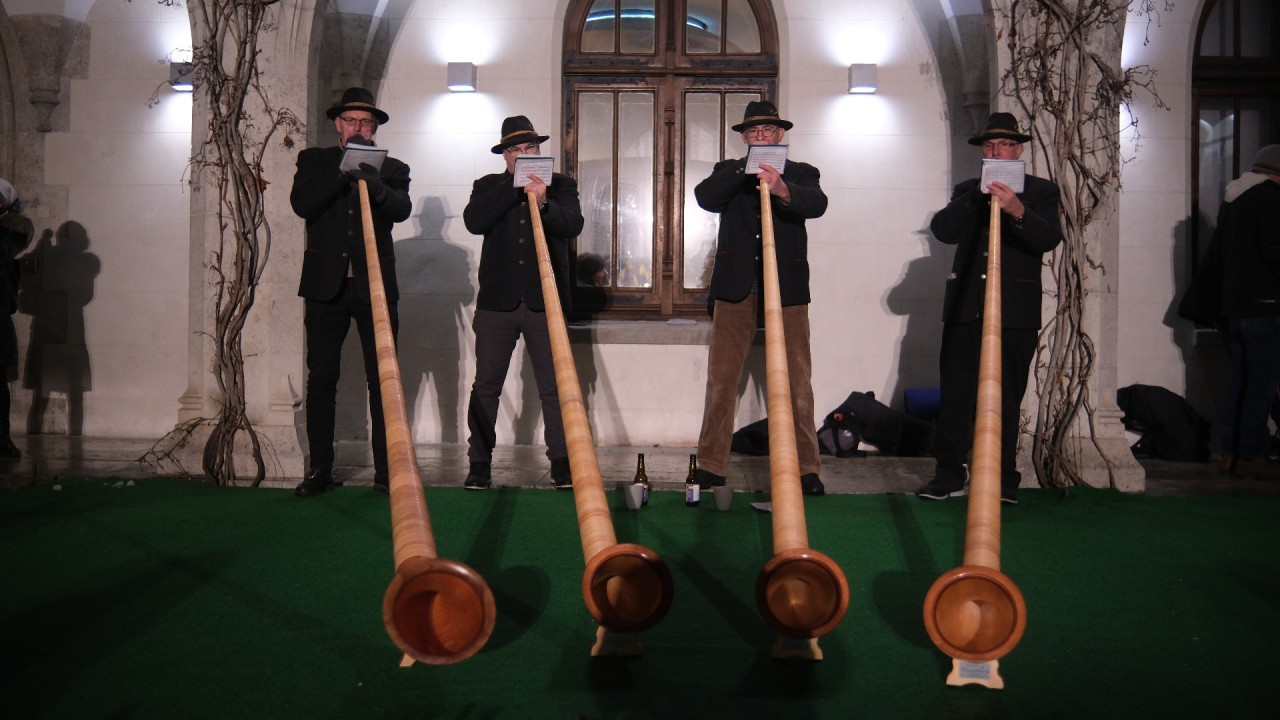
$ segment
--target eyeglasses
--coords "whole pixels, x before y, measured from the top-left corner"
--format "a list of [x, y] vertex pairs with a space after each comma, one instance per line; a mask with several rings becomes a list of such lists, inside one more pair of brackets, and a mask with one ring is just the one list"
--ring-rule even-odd
[[777, 126], [771, 125], [758, 125], [745, 129], [744, 134], [750, 137], [756, 137], [771, 136], [777, 133], [781, 129]]
[[1020, 143], [1014, 141], [1004, 140], [994, 140], [990, 141], [987, 141], [982, 144], [982, 150], [1010, 149], [1018, 147]]
[[508, 147], [505, 151], [512, 154], [540, 154], [540, 145], [536, 143], [527, 143], [525, 144]]
[[376, 127], [378, 123], [375, 119], [369, 118], [353, 118], [345, 116], [339, 116], [338, 119], [343, 122], [346, 126], [350, 127], [367, 128], [371, 129]]

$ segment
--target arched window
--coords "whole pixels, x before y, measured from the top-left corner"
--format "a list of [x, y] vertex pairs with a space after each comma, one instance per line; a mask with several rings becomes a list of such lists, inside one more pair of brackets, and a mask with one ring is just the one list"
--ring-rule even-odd
[[1199, 26], [1193, 65], [1193, 110], [1196, 127], [1193, 136], [1193, 206], [1200, 221], [1193, 223], [1191, 249], [1193, 267], [1211, 231], [1227, 183], [1249, 169], [1254, 153], [1264, 145], [1280, 142], [1280, 8], [1271, 0], [1211, 0], [1205, 5]]
[[577, 0], [567, 14], [564, 50], [564, 169], [578, 180], [586, 226], [574, 246], [573, 300], [575, 316], [653, 319], [705, 316], [710, 267], [714, 254], [717, 217], [698, 208], [692, 190], [718, 160], [743, 154], [740, 138], [727, 129], [740, 120], [747, 102], [777, 96], [777, 26], [767, 0]]

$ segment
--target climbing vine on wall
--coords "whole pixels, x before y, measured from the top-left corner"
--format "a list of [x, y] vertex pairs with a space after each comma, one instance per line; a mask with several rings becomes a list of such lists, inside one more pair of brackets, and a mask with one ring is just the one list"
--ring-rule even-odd
[[[271, 230], [265, 215], [265, 192], [268, 182], [263, 176], [263, 157], [274, 141], [292, 147], [291, 135], [303, 131], [303, 124], [290, 109], [274, 107], [261, 82], [259, 38], [268, 36], [273, 24], [268, 7], [279, 0], [192, 0], [188, 5], [193, 28], [192, 58], [194, 91], [207, 109], [208, 126], [191, 159], [191, 183], [216, 194], [217, 242], [205, 265], [209, 273], [213, 315], [211, 371], [218, 385], [219, 411], [215, 417], [190, 419], [157, 444], [144, 460], [173, 459], [173, 449], [188, 441], [203, 426], [211, 426], [202, 457], [203, 474], [211, 483], [226, 485], [236, 481], [235, 456], [238, 436], [247, 441], [256, 470], [252, 484], [257, 485], [266, 476], [262, 443], [247, 414], [243, 342], [243, 334], [271, 248]], [[178, 0], [157, 0], [161, 5], [179, 6]]]
[[[1049, 260], [1056, 286], [1056, 310], [1042, 330], [1036, 372], [1038, 407], [1033, 435], [1032, 457], [1041, 485], [1061, 487], [1083, 483], [1072, 439], [1084, 426], [1095, 444], [1094, 410], [1088, 392], [1097, 359], [1095, 347], [1084, 326], [1086, 274], [1109, 271], [1089, 256], [1089, 226], [1113, 213], [1120, 188], [1120, 169], [1123, 161], [1121, 137], [1128, 133], [1137, 139], [1137, 129], [1129, 111], [1135, 91], [1149, 92], [1158, 108], [1165, 108], [1154, 88], [1154, 71], [1146, 65], [1126, 69], [1118, 66], [1124, 28], [1129, 15], [1147, 22], [1147, 32], [1158, 20], [1157, 0], [1010, 0], [997, 12], [1009, 62], [1001, 80], [1000, 94], [1010, 98], [1031, 121], [1036, 160], [1042, 161], [1061, 191], [1061, 217], [1065, 239]], [[1122, 128], [1122, 116], [1131, 124]]]

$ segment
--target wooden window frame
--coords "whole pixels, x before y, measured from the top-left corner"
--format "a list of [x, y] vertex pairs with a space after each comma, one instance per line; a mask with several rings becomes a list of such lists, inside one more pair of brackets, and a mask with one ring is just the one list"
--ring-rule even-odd
[[[653, 320], [707, 317], [707, 289], [687, 290], [683, 287], [684, 97], [690, 91], [754, 93], [769, 99], [777, 98], [778, 54], [778, 27], [769, 0], [747, 0], [760, 32], [760, 54], [685, 54], [682, 31], [675, 19], [685, 15], [686, 0], [656, 1], [654, 53], [639, 54], [582, 53], [577, 46], [593, 0], [577, 0], [566, 13], [563, 49], [563, 171], [576, 178], [578, 135], [578, 93], [634, 89], [654, 92], [654, 247], [652, 281], [650, 288], [582, 289], [577, 282], [576, 263], [571, 263], [572, 319]], [[722, 118], [724, 133], [738, 118]], [[615, 23], [615, 48], [618, 42], [621, 23]], [[577, 256], [576, 241], [571, 247], [571, 255]], [[616, 251], [616, 227], [612, 240]]]
[[[1280, 138], [1280, 7], [1272, 7], [1271, 20], [1272, 49], [1270, 57], [1247, 57], [1241, 55], [1242, 16], [1240, 0], [1212, 0], [1202, 8], [1196, 32], [1192, 66], [1191, 161], [1192, 219], [1188, 244], [1189, 262], [1193, 275], [1198, 265], [1203, 248], [1208, 242], [1207, 228], [1199, 221], [1203, 216], [1209, 224], [1216, 222], [1218, 208], [1202, 208], [1200, 195], [1201, 155], [1199, 124], [1203, 98], [1236, 98], [1236, 105], [1232, 177], [1238, 177], [1248, 165], [1250, 158], [1242, 158], [1240, 145], [1240, 102], [1246, 98], [1271, 98], [1272, 112], [1270, 138]], [[1232, 55], [1202, 55], [1201, 50], [1208, 21], [1216, 8], [1225, 3], [1233, 4], [1233, 23]]]

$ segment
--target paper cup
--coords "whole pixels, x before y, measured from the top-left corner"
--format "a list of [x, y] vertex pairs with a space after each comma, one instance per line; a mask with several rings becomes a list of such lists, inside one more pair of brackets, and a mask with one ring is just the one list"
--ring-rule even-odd
[[728, 511], [732, 505], [733, 493], [732, 488], [725, 486], [717, 486], [712, 488], [715, 506], [718, 511]]
[[624, 494], [627, 508], [631, 510], [637, 510], [642, 507], [643, 493], [644, 489], [642, 485], [632, 483], [624, 486]]

